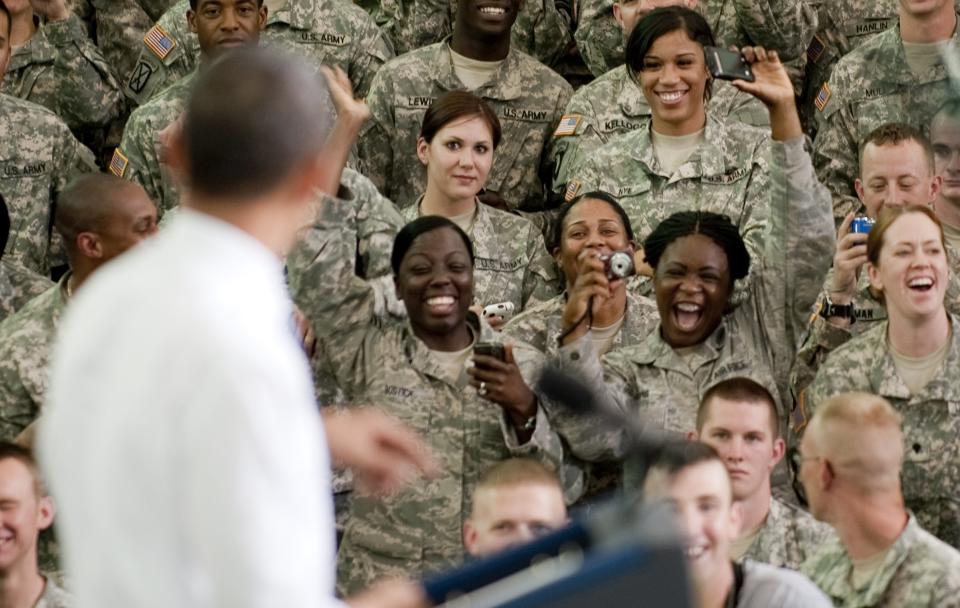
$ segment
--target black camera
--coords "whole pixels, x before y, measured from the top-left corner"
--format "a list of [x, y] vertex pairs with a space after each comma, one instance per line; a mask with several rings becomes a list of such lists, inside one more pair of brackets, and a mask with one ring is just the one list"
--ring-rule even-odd
[[606, 255], [601, 255], [599, 259], [603, 262], [605, 275], [610, 280], [625, 279], [635, 274], [634, 257], [632, 253], [628, 251], [616, 251]]

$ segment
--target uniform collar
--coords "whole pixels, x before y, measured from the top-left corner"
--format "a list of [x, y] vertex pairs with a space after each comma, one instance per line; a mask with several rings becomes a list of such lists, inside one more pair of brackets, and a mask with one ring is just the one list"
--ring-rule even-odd
[[[705, 138], [701, 145], [677, 171], [676, 175], [683, 179], [725, 175], [727, 169], [724, 160], [728, 155], [727, 149], [730, 144], [727, 127], [708, 112], [705, 130]], [[649, 124], [637, 131], [630, 152], [631, 157], [644, 164], [649, 172], [667, 178], [672, 177], [663, 174], [653, 147], [651, 136], [653, 122], [651, 120]], [[730, 155], [734, 160], [740, 158], [734, 149]]]
[[[917, 75], [912, 72], [906, 60], [906, 55], [901, 34], [899, 19], [895, 26], [882, 33], [877, 35], [876, 42], [871, 48], [875, 52], [869, 57], [871, 65], [879, 65], [886, 66], [890, 69], [879, 71], [880, 80], [885, 80], [885, 76], [895, 83], [906, 85], [924, 84], [943, 80], [947, 78], [946, 68], [941, 64], [936, 66], [926, 73]], [[955, 52], [960, 52], [960, 39], [958, 35], [960, 27], [956, 27], [952, 36]], [[958, 25], [960, 25], [960, 15], [958, 15]]]
[[647, 118], [651, 115], [651, 111], [640, 87], [631, 77], [625, 64], [616, 68], [619, 82], [619, 91], [617, 99], [618, 105], [625, 116], [633, 118]]
[[[510, 101], [518, 99], [523, 96], [527, 84], [524, 80], [525, 72], [521, 65], [523, 58], [521, 53], [511, 46], [507, 56], [493, 75], [487, 82], [470, 92], [481, 98], [502, 101]], [[432, 54], [429, 64], [437, 69], [433, 79], [439, 87], [445, 91], [462, 90], [466, 87], [455, 74], [450, 48], [451, 35], [432, 47], [427, 47], [428, 52]]]
[[[419, 372], [449, 384], [443, 372], [436, 364], [435, 358], [431, 356], [431, 352], [424, 342], [416, 336], [408, 318], [404, 323], [403, 347], [410, 365]], [[502, 337], [483, 321], [472, 311], [467, 311], [466, 322], [473, 338], [473, 344], [480, 342], [489, 342], [502, 343]]]
[[660, 324], [629, 353], [629, 360], [642, 365], [652, 365], [659, 368], [672, 370], [690, 376], [692, 372], [707, 363], [716, 360], [719, 356], [726, 341], [726, 319], [724, 318], [712, 334], [699, 344], [694, 346], [690, 366], [662, 337]]
[[44, 27], [40, 25], [33, 36], [22, 46], [11, 54], [7, 72], [12, 73], [31, 65], [38, 64], [52, 64], [57, 56], [57, 50], [48, 39], [45, 32]]
[[897, 371], [894, 361], [887, 344], [888, 320], [871, 330], [870, 338], [865, 346], [869, 354], [867, 359], [874, 362], [868, 373], [870, 384], [877, 387], [876, 391], [880, 396], [905, 400], [960, 402], [960, 388], [956, 385], [953, 377], [955, 370], [960, 369], [960, 320], [954, 315], [949, 315], [952, 330], [951, 343], [946, 358], [935, 376], [919, 393], [912, 395]]

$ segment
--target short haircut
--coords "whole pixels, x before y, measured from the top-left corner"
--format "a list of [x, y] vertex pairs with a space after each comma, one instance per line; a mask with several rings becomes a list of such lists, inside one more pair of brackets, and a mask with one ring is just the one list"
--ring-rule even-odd
[[116, 210], [116, 206], [113, 201], [131, 188], [141, 187], [109, 173], [89, 173], [80, 176], [69, 183], [59, 194], [56, 201], [54, 213], [54, 227], [63, 239], [68, 251], [74, 251], [77, 236], [84, 232], [101, 232]]
[[485, 122], [490, 129], [493, 148], [496, 149], [501, 141], [502, 133], [501, 125], [495, 113], [483, 99], [467, 91], [456, 90], [447, 93], [435, 99], [428, 109], [423, 119], [419, 136], [424, 139], [427, 143], [431, 143], [437, 132], [450, 123], [461, 118], [479, 118]]
[[188, 101], [183, 128], [187, 170], [190, 186], [199, 194], [221, 198], [230, 197], [246, 200], [262, 195], [277, 187], [294, 171], [318, 159], [332, 126], [332, 104], [325, 80], [302, 61], [267, 48], [245, 47], [225, 54], [200, 73]]
[[0, 0], [0, 15], [5, 16], [6, 20], [6, 31], [3, 36], [3, 37], [7, 42], [8, 45], [10, 45], [10, 37], [12, 34], [12, 17], [10, 12], [8, 8], [6, 7], [4, 2]]
[[[4, 197], [0, 193], [0, 259], [2, 259], [5, 250], [8, 243], [11, 229], [11, 220], [7, 206]], [[0, 4], [2, 4], [2, 0], [0, 0]]]
[[860, 143], [858, 158], [861, 176], [865, 149], [870, 143], [875, 146], [898, 145], [904, 142], [914, 142], [921, 147], [931, 175], [935, 173], [934, 154], [930, 140], [917, 129], [907, 124], [894, 122], [881, 125], [869, 133]]
[[454, 230], [462, 239], [467, 249], [472, 266], [475, 260], [473, 247], [469, 236], [455, 223], [445, 217], [433, 215], [428, 215], [417, 218], [405, 225], [398, 233], [395, 238], [391, 254], [391, 266], [394, 276], [398, 276], [400, 267], [403, 259], [417, 237], [432, 231], [445, 228]]
[[750, 264], [750, 255], [736, 225], [730, 220], [729, 216], [707, 211], [682, 211], [673, 214], [658, 224], [644, 242], [643, 247], [646, 260], [655, 271], [666, 248], [677, 239], [696, 234], [701, 234], [711, 239], [725, 252], [732, 280], [742, 279], [748, 275]]
[[46, 492], [39, 468], [30, 450], [22, 446], [9, 442], [4, 441], [0, 443], [0, 461], [8, 459], [16, 460], [24, 465], [31, 475], [35, 494], [38, 498], [46, 496]]
[[[203, 0], [189, 0], [189, 5], [191, 10], [196, 10], [198, 6]], [[254, 0], [258, 6], [262, 6], [264, 0]]]
[[476, 486], [476, 490], [502, 487], [525, 484], [537, 484], [554, 486], [562, 491], [561, 485], [555, 470], [540, 462], [529, 458], [512, 458], [500, 462], [489, 468], [483, 475]]
[[697, 430], [701, 431], [707, 419], [712, 400], [717, 398], [734, 401], [763, 404], [767, 406], [773, 440], [781, 437], [779, 414], [775, 399], [765, 387], [752, 379], [745, 377], [734, 377], [722, 381], [714, 385], [707, 390], [702, 399], [697, 413], [696, 426]]
[[[678, 5], [655, 8], [641, 18], [629, 36], [625, 49], [626, 64], [629, 74], [636, 82], [639, 78], [639, 73], [643, 71], [643, 62], [656, 40], [675, 31], [681, 30], [692, 40], [705, 47], [716, 45], [714, 35], [708, 23], [699, 12]], [[712, 93], [711, 82], [708, 78], [705, 91], [708, 100]]]
[[611, 194], [604, 191], [597, 190], [585, 193], [575, 198], [569, 203], [561, 207], [560, 212], [555, 223], [552, 238], [552, 242], [549, 244], [551, 248], [560, 246], [562, 241], [563, 235], [564, 224], [569, 214], [576, 205], [585, 200], [599, 200], [608, 204], [619, 217], [624, 228], [629, 241], [634, 242], [635, 238], [631, 223], [627, 214], [617, 199]]
[[868, 261], [875, 266], [879, 266], [880, 253], [883, 247], [886, 233], [898, 218], [908, 214], [917, 213], [927, 216], [938, 228], [941, 244], [944, 245], [945, 241], [942, 224], [932, 209], [923, 205], [906, 205], [898, 207], [886, 207], [881, 210], [878, 218], [868, 234], [867, 243], [867, 251]]
[[849, 471], [850, 481], [865, 489], [886, 488], [898, 484], [903, 457], [902, 417], [882, 396], [863, 392], [849, 392], [834, 395], [823, 402], [815, 413], [806, 432], [813, 433], [819, 456], [827, 458], [837, 468]]

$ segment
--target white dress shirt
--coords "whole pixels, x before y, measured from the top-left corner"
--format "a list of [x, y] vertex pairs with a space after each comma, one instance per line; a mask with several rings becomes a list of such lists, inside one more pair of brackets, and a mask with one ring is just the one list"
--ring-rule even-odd
[[163, 233], [100, 270], [83, 286], [65, 316], [55, 351], [47, 412], [40, 439], [42, 461], [59, 505], [60, 536], [79, 608], [318, 607], [333, 605], [334, 546], [328, 456], [307, 361], [294, 335], [280, 259], [246, 233], [209, 215], [183, 210]]

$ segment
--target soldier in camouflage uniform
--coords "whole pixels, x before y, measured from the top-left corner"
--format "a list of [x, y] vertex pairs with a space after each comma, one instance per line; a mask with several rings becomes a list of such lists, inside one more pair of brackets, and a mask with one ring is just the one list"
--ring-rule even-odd
[[925, 131], [934, 112], [946, 100], [952, 89], [947, 77], [947, 70], [936, 54], [935, 64], [917, 60], [916, 71], [911, 66], [902, 38], [902, 28], [906, 26], [908, 38], [932, 43], [953, 40], [953, 52], [960, 59], [954, 4], [945, 2], [936, 11], [914, 15], [910, 14], [912, 3], [902, 0], [900, 10], [907, 19], [877, 35], [841, 59], [836, 65], [828, 82], [822, 86], [816, 100], [819, 125], [814, 148], [814, 161], [819, 177], [833, 193], [836, 219], [838, 225], [848, 213], [861, 209], [853, 187], [858, 171], [858, 144], [874, 129], [886, 123], [902, 122]]
[[[704, 211], [675, 214], [644, 241], [646, 257], [655, 270], [654, 283], [660, 314], [660, 327], [638, 345], [607, 353], [602, 366], [585, 326], [570, 323], [558, 362], [583, 376], [596, 391], [632, 417], [638, 417], [650, 428], [684, 433], [695, 427], [696, 405], [709, 387], [729, 377], [748, 376], [775, 397], [781, 417], [790, 398], [786, 379], [810, 308], [817, 296], [831, 261], [835, 236], [827, 192], [815, 179], [796, 112], [791, 82], [781, 64], [772, 60], [752, 63], [758, 82], [743, 87], [769, 103], [774, 139], [770, 152], [772, 161], [768, 191], [770, 212], [760, 255], [751, 259], [731, 220]], [[622, 432], [600, 434], [589, 419], [571, 417], [563, 410], [550, 412], [551, 420], [577, 456], [587, 461], [623, 455]], [[726, 269], [713, 279], [719, 290], [703, 288], [703, 298], [683, 298], [677, 285], [704, 281], [697, 273], [709, 266]], [[733, 310], [727, 309], [735, 278], [747, 277], [748, 267], [750, 276], [743, 301]], [[702, 252], [712, 244], [714, 261], [691, 260], [693, 244]]]
[[[269, 12], [263, 35], [264, 42], [302, 56], [318, 67], [323, 64], [340, 66], [347, 73], [356, 92], [362, 96], [366, 94], [375, 73], [383, 63], [393, 55], [390, 45], [368, 14], [351, 2], [336, 0], [286, 0], [280, 3], [280, 8]], [[124, 91], [133, 104], [141, 105], [166, 87], [192, 72], [199, 61], [200, 49], [197, 37], [189, 32], [185, 14], [191, 4], [187, 0], [179, 0], [160, 19], [145, 37], [136, 65], [124, 84]]]
[[[921, 253], [920, 243], [930, 239], [940, 241], [941, 234], [934, 215], [927, 207], [912, 206], [887, 210], [871, 231], [871, 245], [868, 249], [871, 285], [884, 294], [888, 317], [846, 343], [828, 356], [806, 393], [804, 403], [808, 414], [813, 413], [830, 396], [847, 391], [864, 391], [883, 396], [903, 417], [903, 430], [906, 460], [903, 466], [903, 492], [907, 504], [923, 527], [954, 546], [960, 546], [960, 418], [960, 398], [958, 394], [956, 372], [960, 363], [960, 321], [947, 313], [943, 302], [949, 270], [945, 251], [925, 244]], [[905, 340], [912, 350], [903, 356]], [[916, 343], [916, 335], [925, 337]]]
[[896, 447], [910, 442], [909, 429], [901, 433], [901, 417], [883, 397], [864, 393], [842, 393], [826, 401], [811, 422], [800, 449], [800, 477], [807, 492], [812, 512], [835, 528], [838, 536], [805, 562], [801, 568], [832, 600], [837, 608], [957, 608], [960, 604], [960, 553], [925, 530], [916, 517], [904, 508], [900, 476], [910, 474], [902, 467], [904, 452]]
[[[376, 21], [391, 39], [398, 55], [441, 41], [452, 33], [457, 11], [458, 0], [382, 0], [373, 12]], [[553, 67], [569, 49], [573, 40], [570, 22], [571, 7], [566, 3], [553, 0], [524, 0], [511, 33], [512, 46]]]
[[[570, 171], [583, 162], [589, 154], [616, 137], [644, 127], [648, 124], [651, 114], [650, 106], [625, 64], [612, 69], [575, 92], [565, 110], [559, 126], [553, 135], [554, 141], [551, 147], [552, 161], [554, 165], [553, 185], [555, 192], [562, 192], [571, 178]], [[753, 97], [722, 81], [714, 81], [707, 111], [712, 115], [723, 119], [760, 127], [769, 126], [769, 118], [763, 105]], [[635, 23], [635, 19], [620, 18], [624, 37], [628, 39]]]
[[96, 41], [97, 46], [112, 69], [114, 76], [121, 79], [127, 76], [133, 68], [142, 44], [144, 35], [172, 4], [174, 0], [73, 0], [73, 11], [86, 23], [92, 39]]
[[[547, 148], [550, 137], [572, 92], [570, 86], [556, 73], [511, 46], [509, 40], [510, 22], [515, 16], [520, 0], [511, 0], [504, 20], [498, 17], [495, 23], [481, 24], [486, 17], [468, 0], [460, 0], [462, 4], [453, 37], [399, 57], [385, 65], [376, 76], [367, 99], [373, 118], [364, 128], [359, 143], [361, 170], [375, 183], [382, 193], [400, 206], [412, 205], [426, 188], [426, 171], [416, 154], [416, 140], [427, 108], [444, 92], [468, 89], [454, 66], [453, 52], [490, 64], [500, 62], [488, 80], [470, 91], [491, 105], [501, 124], [503, 136], [481, 200], [494, 195], [511, 210], [542, 211], [546, 204], [545, 185], [551, 173]], [[497, 28], [495, 34], [487, 33], [491, 28]]]
[[[29, 1], [19, 0], [11, 10], [14, 22], [26, 22], [33, 33], [24, 40], [10, 40], [18, 47], [11, 57], [0, 91], [47, 107], [63, 119], [79, 138], [87, 140], [121, 113], [123, 97], [107, 63], [88, 37], [82, 23], [67, 8], [64, 0], [42, 3], [46, 14], [37, 16]], [[37, 17], [45, 17], [45, 23], [38, 25]]]
[[[51, 112], [33, 103], [0, 93], [0, 133], [5, 134], [0, 140], [0, 191], [4, 195], [11, 219], [11, 232], [4, 256], [37, 274], [48, 275], [52, 266], [63, 264], [62, 248], [51, 233], [53, 201], [69, 180], [77, 175], [97, 169], [92, 154], [77, 141], [63, 122]], [[0, 58], [8, 41], [0, 35]], [[5, 19], [0, 14], [0, 31]]]
[[[872, 288], [865, 268], [867, 233], [850, 234], [851, 219], [848, 215], [840, 227], [833, 267], [829, 273], [793, 370], [791, 382], [795, 395], [802, 400], [802, 392], [812, 381], [826, 356], [854, 336], [861, 334], [887, 318], [887, 312], [880, 293]], [[930, 143], [920, 132], [906, 125], [892, 123], [875, 129], [862, 144], [858, 195], [868, 217], [876, 220], [883, 208], [910, 205], [930, 206], [937, 198], [937, 180], [934, 169], [934, 153]], [[945, 246], [951, 271], [947, 288], [946, 307], [952, 313], [960, 313], [960, 254], [948, 241]], [[802, 426], [802, 402], [794, 424]]]
[[14, 313], [34, 297], [49, 288], [53, 284], [47, 278], [23, 268], [19, 265], [11, 262], [2, 256], [10, 234], [10, 217], [2, 194], [0, 194], [0, 322]]
[[[409, 488], [390, 498], [355, 496], [338, 558], [338, 588], [346, 594], [388, 574], [414, 574], [448, 567], [459, 562], [463, 556], [462, 531], [473, 486], [488, 466], [511, 455], [536, 455], [558, 468], [563, 461], [563, 447], [533, 398], [534, 412], [519, 413], [499, 382], [481, 383], [467, 379], [480, 373], [481, 362], [467, 374], [463, 369], [471, 345], [446, 359], [437, 349], [449, 350], [447, 339], [452, 336], [470, 341], [501, 342], [496, 333], [466, 310], [472, 299], [472, 268], [465, 242], [449, 220], [433, 216], [418, 219], [398, 235], [397, 242], [409, 244], [408, 254], [399, 244], [393, 266], [396, 288], [408, 307], [409, 321], [384, 321], [374, 311], [379, 298], [373, 286], [355, 277], [352, 247], [332, 245], [322, 249], [319, 260], [305, 274], [290, 273], [291, 289], [298, 304], [315, 326], [328, 358], [325, 365], [351, 402], [369, 404], [382, 408], [419, 431], [440, 462], [440, 475]], [[532, 384], [543, 358], [530, 347], [517, 343], [512, 351], [518, 365], [505, 364], [513, 380]], [[319, 223], [342, 223], [353, 215], [354, 202], [328, 198], [321, 207]], [[422, 277], [403, 263], [418, 264], [428, 250], [450, 261], [449, 268], [428, 270], [427, 283], [418, 283]], [[567, 501], [575, 499], [580, 490], [579, 473], [567, 468], [562, 475]], [[453, 306], [422, 297], [435, 286], [454, 300]], [[441, 343], [423, 329], [425, 325], [442, 337]], [[417, 249], [433, 242], [439, 249]], [[442, 318], [443, 330], [435, 321]]]
[[[757, 45], [776, 50], [787, 64], [796, 69], [802, 68], [804, 54], [814, 33], [816, 17], [801, 0], [698, 0], [684, 0], [685, 5], [697, 5], [710, 24], [721, 47]], [[594, 75], [599, 76], [624, 62], [624, 38], [613, 15], [614, 0], [582, 0], [578, 25], [574, 37], [581, 54]], [[622, 4], [644, 3], [650, 0], [633, 0]], [[654, 6], [661, 6], [665, 2], [649, 2]]]
[[[65, 274], [59, 282], [0, 324], [0, 440], [11, 441], [39, 417], [47, 384], [47, 371], [53, 342], [60, 317], [72, 294], [96, 269], [156, 230], [156, 209], [141, 188], [106, 174], [90, 174], [75, 180], [58, 198], [56, 227], [66, 245], [72, 271]], [[82, 242], [76, 238], [82, 232], [86, 238]]]
[[771, 475], [784, 456], [786, 449], [774, 399], [766, 389], [746, 377], [734, 378], [714, 385], [704, 397], [697, 415], [697, 428], [692, 437], [714, 448], [730, 472], [734, 500], [741, 505], [741, 529], [739, 537], [731, 546], [731, 558], [737, 561], [748, 559], [794, 570], [832, 534], [832, 530], [798, 507], [785, 503], [772, 495]]

